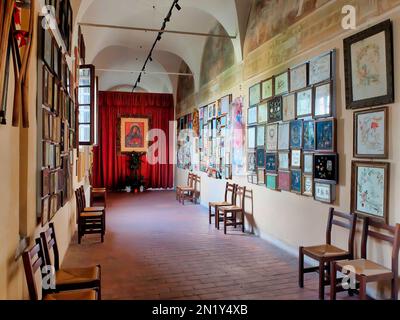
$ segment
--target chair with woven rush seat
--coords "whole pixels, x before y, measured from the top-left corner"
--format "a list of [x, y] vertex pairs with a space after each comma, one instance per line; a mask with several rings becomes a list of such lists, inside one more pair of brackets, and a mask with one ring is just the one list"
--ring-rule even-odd
[[[97, 290], [99, 299], [101, 299], [101, 267], [100, 265], [88, 267], [60, 269], [58, 248], [55, 231], [53, 223], [50, 223], [48, 229], [40, 234], [43, 246], [43, 249], [46, 265], [51, 265], [55, 268], [56, 284], [56, 291], [60, 291], [82, 289], [93, 289]], [[51, 257], [51, 251], [53, 254], [53, 263]]]
[[[307, 247], [299, 247], [299, 287], [304, 288], [304, 273], [319, 272], [319, 299], [323, 301], [325, 293], [325, 286], [330, 284], [329, 277], [330, 263], [333, 261], [348, 259], [353, 259], [354, 255], [354, 240], [356, 227], [357, 215], [355, 214], [351, 214], [338, 212], [331, 208], [329, 214], [326, 235], [326, 244]], [[348, 241], [348, 246], [346, 250], [332, 245], [332, 231], [333, 225], [341, 227], [349, 230]], [[318, 266], [316, 267], [304, 268], [304, 256], [310, 257], [318, 262]], [[346, 222], [337, 219], [337, 217], [348, 221]]]
[[199, 175], [193, 174], [192, 177], [192, 183], [193, 183], [191, 187], [184, 187], [180, 188], [179, 199], [179, 203], [180, 201], [183, 205], [185, 204], [185, 200], [189, 200], [195, 204], [197, 204], [197, 200], [200, 196], [200, 185], [201, 179]]
[[182, 189], [184, 188], [193, 187], [193, 180], [194, 174], [190, 172], [188, 174], [187, 180], [187, 184], [185, 185], [181, 185], [176, 187], [176, 200], [180, 201], [180, 194]]
[[[349, 273], [348, 277], [355, 280], [359, 287], [359, 291], [360, 299], [367, 300], [366, 287], [369, 282], [387, 281], [391, 281], [391, 299], [398, 300], [399, 283], [398, 276], [400, 237], [400, 223], [393, 227], [381, 222], [375, 221], [368, 217], [364, 219], [362, 239], [361, 258], [356, 260], [338, 261], [332, 262], [331, 271], [331, 300], [336, 300], [336, 293], [341, 290], [337, 285], [337, 272], [345, 273]], [[367, 259], [367, 245], [368, 237], [373, 238], [387, 242], [392, 245], [392, 254], [391, 269], [385, 267], [372, 261]], [[370, 227], [381, 230], [385, 230], [386, 234], [376, 231], [370, 229]]]
[[[216, 217], [217, 223], [217, 229], [219, 230], [220, 221], [223, 221], [224, 225], [224, 234], [227, 234], [227, 226], [234, 226], [235, 228], [238, 226], [242, 226], [242, 232], [246, 231], [245, 230], [245, 207], [246, 191], [246, 187], [237, 186], [234, 194], [235, 204], [230, 206], [218, 207], [218, 213]], [[241, 220], [237, 220], [238, 216], [241, 216]]]
[[96, 188], [90, 187], [90, 206], [92, 207], [97, 206], [101, 206], [105, 208], [106, 208], [107, 196], [107, 192], [106, 188]]
[[[43, 280], [43, 272], [49, 272], [49, 270], [44, 270], [43, 266], [47, 266], [46, 265], [41, 239], [37, 238], [35, 244], [31, 249], [24, 252], [23, 255], [23, 260], [29, 294], [31, 300], [98, 300], [99, 298], [97, 291], [91, 289], [67, 291], [54, 293], [44, 289], [43, 284], [48, 284], [49, 281]], [[36, 282], [37, 278], [41, 282], [40, 284]], [[49, 277], [48, 273], [44, 276]]]
[[[220, 202], [210, 202], [209, 205], [209, 224], [213, 223], [212, 222], [212, 217], [216, 217], [217, 211], [218, 213], [218, 208], [222, 206], [230, 206], [234, 204], [235, 202], [235, 194], [237, 185], [235, 184], [231, 184], [227, 181], [225, 190], [224, 201]], [[215, 227], [217, 227], [217, 218], [215, 218]], [[214, 209], [214, 214], [212, 211], [213, 207]], [[228, 199], [229, 193], [231, 194], [229, 198]]]

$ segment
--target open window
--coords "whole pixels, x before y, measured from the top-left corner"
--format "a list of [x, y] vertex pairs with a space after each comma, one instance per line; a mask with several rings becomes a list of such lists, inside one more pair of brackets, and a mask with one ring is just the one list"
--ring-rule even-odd
[[96, 92], [95, 69], [94, 65], [81, 65], [79, 71], [79, 85], [78, 94], [79, 112], [78, 125], [79, 141], [79, 145], [90, 145], [94, 144], [95, 124], [95, 112]]

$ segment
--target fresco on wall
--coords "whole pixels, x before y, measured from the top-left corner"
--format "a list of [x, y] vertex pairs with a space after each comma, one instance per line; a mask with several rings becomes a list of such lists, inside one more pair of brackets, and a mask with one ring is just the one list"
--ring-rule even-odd
[[326, 3], [333, 0], [293, 0], [289, 1], [275, 0], [255, 0], [251, 12], [244, 47], [244, 52], [245, 56], [261, 45], [311, 13]]
[[[184, 75], [178, 77], [177, 96], [176, 112], [177, 116], [183, 115], [191, 110], [184, 110], [186, 104], [183, 103], [185, 99], [194, 93], [195, 87], [194, 82], [194, 78], [191, 76], [182, 76]], [[181, 65], [179, 69], [179, 73], [193, 74], [190, 68], [186, 63], [185, 61], [182, 61]]]
[[[216, 78], [220, 74], [234, 65], [235, 62], [234, 49], [231, 39], [227, 38], [213, 37], [209, 37], [206, 42], [203, 53], [201, 69], [200, 85], [202, 86], [208, 83]], [[211, 29], [210, 33], [215, 34], [223, 34], [228, 35], [227, 33], [221, 24], [217, 23], [215, 27]]]

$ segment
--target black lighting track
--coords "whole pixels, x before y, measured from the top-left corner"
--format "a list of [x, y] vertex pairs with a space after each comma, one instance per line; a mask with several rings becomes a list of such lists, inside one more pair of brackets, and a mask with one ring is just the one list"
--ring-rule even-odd
[[141, 80], [142, 73], [145, 73], [145, 70], [148, 62], [153, 60], [152, 57], [153, 52], [158, 41], [160, 41], [165, 30], [168, 22], [169, 22], [172, 16], [173, 9], [175, 8], [179, 11], [181, 10], [181, 6], [178, 4], [179, 0], [174, 0], [168, 13], [164, 20], [163, 24], [162, 25], [161, 30], [158, 34], [156, 39], [153, 44], [148, 55], [140, 72], [134, 86], [133, 85], [132, 93], [136, 89]]

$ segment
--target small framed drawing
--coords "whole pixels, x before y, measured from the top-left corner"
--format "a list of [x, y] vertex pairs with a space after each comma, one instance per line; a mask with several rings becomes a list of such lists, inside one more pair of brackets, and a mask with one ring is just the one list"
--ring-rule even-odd
[[302, 180], [302, 195], [309, 197], [313, 197], [314, 195], [314, 185], [313, 176], [311, 175], [305, 175], [304, 173]]
[[302, 171], [300, 170], [292, 170], [291, 173], [291, 192], [298, 194], [302, 194]]
[[295, 120], [296, 116], [296, 109], [295, 100], [296, 96], [295, 94], [291, 94], [289, 95], [283, 96], [283, 100], [282, 105], [283, 113], [282, 120], [284, 121], [288, 121]]
[[279, 158], [279, 170], [288, 171], [290, 168], [290, 153], [288, 152], [280, 152], [278, 156]]
[[253, 107], [259, 104], [261, 100], [261, 87], [260, 83], [257, 83], [257, 84], [249, 88], [249, 107]]
[[287, 71], [278, 75], [274, 78], [275, 88], [275, 95], [277, 96], [285, 94], [289, 92], [289, 72]]
[[278, 189], [284, 191], [290, 192], [291, 190], [291, 173], [288, 171], [279, 171], [278, 176]]
[[314, 186], [314, 199], [317, 201], [324, 203], [332, 204], [336, 199], [336, 186], [329, 184], [322, 183], [316, 182]]
[[268, 102], [268, 123], [273, 123], [277, 122], [282, 121], [282, 97], [280, 96], [275, 98], [274, 98], [269, 101]]
[[265, 125], [260, 125], [262, 126], [257, 126], [257, 147], [265, 147]]
[[344, 40], [345, 75], [346, 83], [346, 104], [348, 109], [369, 107], [394, 103], [394, 77], [393, 44], [393, 29], [391, 20], [387, 20], [370, 28], [345, 39]]
[[339, 158], [337, 154], [314, 154], [314, 177], [315, 181], [327, 183], [332, 184], [337, 184], [339, 177]]
[[258, 122], [259, 124], [266, 123], [268, 120], [268, 105], [267, 103], [263, 103], [258, 106]]
[[354, 158], [369, 158], [388, 159], [388, 107], [383, 108], [364, 111], [354, 113]]
[[311, 60], [309, 66], [309, 71], [310, 85], [312, 85], [326, 81], [332, 79], [333, 71], [332, 73], [333, 67], [333, 61], [335, 57], [335, 51], [325, 53]]
[[257, 184], [260, 185], [265, 185], [265, 169], [261, 169], [260, 167], [257, 171]]
[[266, 172], [269, 173], [276, 173], [278, 170], [278, 155], [275, 153], [268, 153], [267, 152], [265, 161], [266, 163]]
[[361, 162], [353, 161], [352, 166], [352, 211], [363, 216], [375, 218], [388, 223], [388, 206], [389, 184], [389, 171], [390, 165], [389, 163], [367, 162]]
[[247, 178], [248, 183], [253, 184], [254, 179], [254, 175], [248, 175]]
[[290, 122], [290, 147], [299, 149], [302, 148], [303, 138], [303, 120], [295, 120]]
[[313, 175], [314, 171], [314, 154], [312, 153], [304, 153], [303, 156], [303, 170], [304, 174], [311, 175]]
[[278, 124], [270, 124], [272, 125], [267, 125], [266, 130], [266, 149], [268, 152], [273, 151], [277, 151], [278, 147]]
[[306, 151], [314, 151], [315, 149], [315, 122], [312, 120], [308, 120], [303, 122], [303, 149]]
[[317, 120], [315, 125], [316, 127], [315, 131], [316, 138], [315, 136], [316, 144], [316, 150], [320, 152], [336, 152], [336, 119], [328, 119], [326, 120]]
[[312, 89], [308, 89], [303, 91], [297, 92], [296, 97], [296, 114], [297, 118], [301, 118], [308, 117], [313, 115], [313, 103], [312, 96], [313, 98], [313, 93]]
[[301, 150], [292, 150], [291, 159], [291, 168], [296, 169], [300, 169], [302, 165], [302, 154]]
[[324, 83], [314, 87], [315, 92], [314, 95], [314, 119], [322, 118], [331, 117], [333, 116], [332, 103], [333, 99], [332, 82]]
[[248, 109], [247, 118], [248, 122], [247, 120], [248, 125], [252, 125], [257, 124], [257, 112], [258, 108], [256, 107], [252, 107]]
[[220, 104], [221, 114], [224, 115], [229, 113], [229, 110], [232, 99], [232, 95], [228, 95], [222, 98], [221, 97]]
[[278, 186], [278, 175], [276, 174], [268, 174], [267, 172], [266, 179], [266, 185], [268, 189], [276, 191], [279, 191]]
[[250, 150], [247, 154], [247, 171], [250, 172], [256, 172], [257, 165], [256, 156], [256, 152], [254, 151], [250, 152]]
[[305, 63], [301, 65], [294, 68], [290, 69], [290, 91], [292, 92], [300, 90], [305, 88], [308, 84], [308, 63]]
[[274, 95], [274, 78], [272, 77], [262, 82], [261, 88], [262, 92], [261, 96], [261, 100], [264, 100], [272, 98]]
[[290, 148], [290, 123], [288, 122], [284, 123], [279, 124], [278, 137], [278, 149], [279, 151], [284, 150], [289, 150]]
[[209, 104], [208, 107], [208, 119], [209, 121], [213, 119], [215, 116], [216, 109], [215, 107], [215, 103], [211, 103], [213, 104]]
[[266, 163], [265, 165], [266, 158], [266, 154], [264, 148], [260, 148], [256, 150], [256, 155], [257, 167], [259, 168], [263, 168], [264, 170]]
[[247, 143], [248, 149], [255, 149], [256, 147], [256, 127], [248, 127], [247, 130]]

